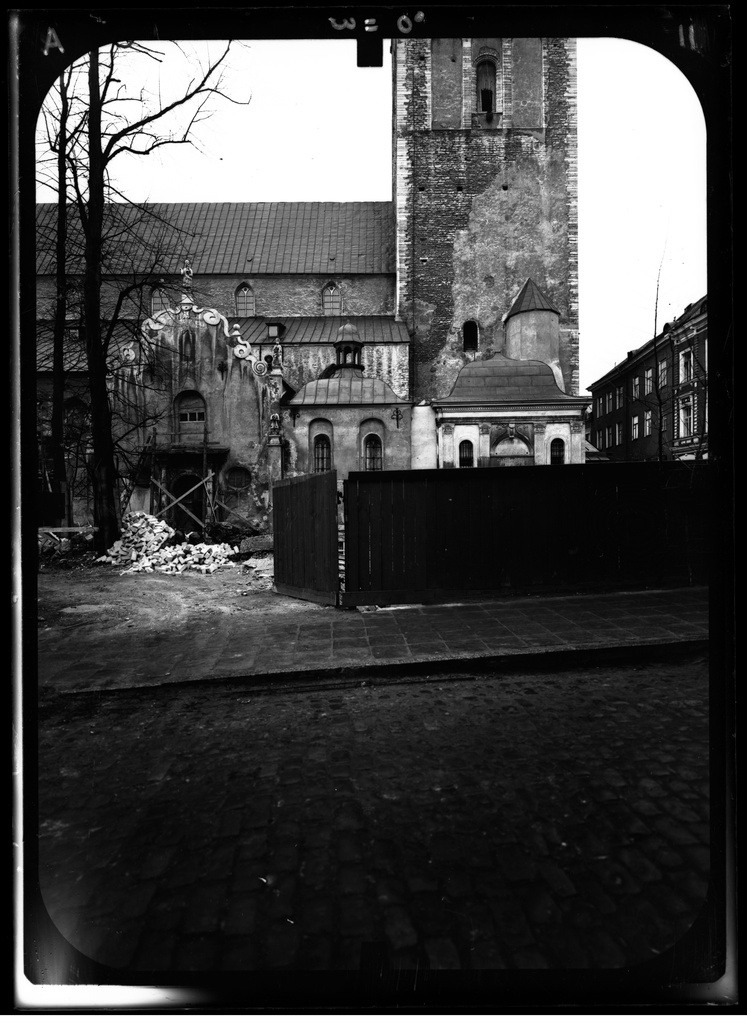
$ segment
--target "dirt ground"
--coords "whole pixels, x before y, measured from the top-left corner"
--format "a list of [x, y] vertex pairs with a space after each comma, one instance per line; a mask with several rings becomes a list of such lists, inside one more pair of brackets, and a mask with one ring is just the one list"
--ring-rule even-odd
[[38, 574], [38, 596], [37, 615], [39, 631], [73, 627], [85, 622], [110, 631], [155, 628], [160, 629], [204, 620], [206, 614], [235, 615], [274, 615], [316, 607], [308, 603], [274, 594], [272, 590], [273, 555], [247, 556], [247, 562], [228, 564], [207, 575], [191, 569], [175, 576], [156, 572], [125, 573], [120, 565], [97, 564], [92, 556], [56, 560], [41, 565]]

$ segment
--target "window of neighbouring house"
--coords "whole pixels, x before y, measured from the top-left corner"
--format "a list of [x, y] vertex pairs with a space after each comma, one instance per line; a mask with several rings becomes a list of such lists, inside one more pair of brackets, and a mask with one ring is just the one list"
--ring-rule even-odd
[[254, 292], [251, 286], [246, 283], [242, 283], [236, 291], [235, 296], [236, 315], [239, 317], [251, 317], [255, 316], [255, 299]]
[[381, 439], [377, 434], [370, 434], [365, 438], [364, 445], [364, 467], [366, 471], [377, 471], [382, 470], [383, 466], [382, 444]]
[[681, 352], [679, 358], [679, 365], [680, 383], [686, 383], [691, 381], [693, 377], [693, 355], [692, 350], [688, 349]]
[[638, 399], [640, 396], [640, 377], [637, 376], [632, 379], [632, 395], [633, 399]]
[[619, 409], [623, 407], [624, 395], [624, 390], [622, 385], [616, 387], [615, 392], [615, 408]]
[[644, 414], [644, 436], [650, 436], [652, 432], [652, 414], [651, 410], [647, 410]]
[[618, 445], [623, 443], [623, 426], [622, 422], [615, 423], [615, 443]]
[[693, 406], [692, 401], [689, 397], [680, 400], [679, 405], [679, 437], [691, 437], [693, 433]]
[[644, 372], [644, 394], [647, 395], [651, 393], [653, 389], [653, 368], [647, 368]]
[[463, 440], [459, 445], [459, 468], [472, 468], [474, 465], [474, 455], [473, 444], [468, 440]]
[[603, 430], [599, 429], [597, 432], [597, 449], [602, 450], [604, 446], [604, 435]]
[[605, 394], [605, 414], [610, 414], [612, 411], [613, 393], [611, 391]]
[[667, 372], [668, 368], [666, 360], [658, 362], [658, 387], [661, 388], [665, 387], [667, 383]]
[[332, 468], [331, 455], [331, 445], [330, 438], [324, 434], [317, 434], [314, 440], [314, 448], [313, 452], [314, 460], [314, 472], [324, 472], [328, 471]]
[[558, 438], [552, 440], [550, 447], [550, 461], [551, 465], [561, 465], [565, 463], [565, 444], [563, 440]]
[[637, 440], [639, 436], [639, 416], [632, 416], [631, 425], [631, 440]]
[[612, 447], [613, 443], [613, 427], [609, 425], [606, 429], [605, 434], [606, 443], [605, 447]]
[[322, 309], [323, 315], [334, 316], [342, 315], [342, 295], [339, 286], [331, 282], [322, 289]]

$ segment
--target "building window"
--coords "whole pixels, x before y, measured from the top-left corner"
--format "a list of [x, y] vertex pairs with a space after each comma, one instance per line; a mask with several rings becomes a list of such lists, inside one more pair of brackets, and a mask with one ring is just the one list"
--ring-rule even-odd
[[637, 440], [639, 436], [639, 415], [632, 416], [631, 425], [631, 440]]
[[597, 447], [600, 451], [604, 446], [604, 435], [603, 430], [599, 429], [597, 432]]
[[620, 410], [623, 406], [624, 396], [624, 391], [623, 386], [617, 386], [615, 390], [615, 408]]
[[615, 425], [615, 442], [618, 446], [623, 443], [623, 426], [622, 422], [617, 422]]
[[604, 413], [603, 397], [599, 396], [597, 399], [597, 414], [600, 418]]
[[239, 317], [251, 317], [255, 316], [255, 298], [253, 290], [249, 284], [242, 283], [236, 291], [235, 296], [236, 315]]
[[658, 363], [658, 387], [661, 388], [665, 387], [667, 383], [667, 364], [666, 360], [665, 360]]
[[180, 394], [175, 401], [179, 436], [198, 434], [203, 437], [206, 421], [206, 414], [205, 403], [201, 395], [195, 391], [188, 391]]
[[474, 465], [474, 459], [473, 444], [468, 440], [463, 440], [459, 446], [459, 464], [460, 468], [472, 468]]
[[651, 410], [647, 410], [644, 414], [644, 436], [651, 436], [652, 430], [652, 414]]
[[322, 295], [322, 309], [323, 315], [332, 316], [338, 316], [342, 315], [342, 297], [340, 289], [335, 283], [329, 283], [323, 288]]
[[565, 461], [565, 445], [563, 439], [556, 438], [552, 440], [550, 447], [550, 465], [562, 465]]
[[611, 391], [605, 395], [605, 413], [609, 415], [612, 411], [612, 407], [613, 395]]
[[693, 410], [692, 401], [689, 397], [679, 401], [679, 437], [690, 437], [693, 433]]
[[471, 320], [463, 323], [463, 347], [464, 351], [476, 351], [478, 347], [478, 326], [475, 321]]
[[330, 470], [332, 465], [331, 460], [331, 445], [330, 438], [324, 434], [318, 434], [314, 440], [314, 472], [324, 472]]
[[693, 377], [693, 361], [692, 350], [681, 351], [679, 359], [680, 363], [679, 371], [680, 375], [680, 383], [686, 383], [691, 381]]
[[648, 395], [652, 392], [653, 388], [653, 368], [649, 368], [644, 371], [644, 394]]
[[383, 469], [382, 446], [381, 440], [378, 435], [370, 434], [365, 438], [364, 447], [365, 471], [377, 471]]
[[606, 447], [612, 447], [613, 443], [613, 429], [611, 425], [606, 428]]
[[488, 59], [484, 59], [477, 62], [476, 69], [477, 111], [481, 113], [493, 113], [497, 111], [496, 100], [496, 67], [493, 61]]
[[639, 399], [640, 395], [640, 377], [634, 377], [632, 381], [632, 396], [634, 400]]
[[169, 302], [167, 293], [163, 289], [155, 288], [151, 291], [150, 302], [151, 315], [154, 316], [161, 312], [169, 309]]

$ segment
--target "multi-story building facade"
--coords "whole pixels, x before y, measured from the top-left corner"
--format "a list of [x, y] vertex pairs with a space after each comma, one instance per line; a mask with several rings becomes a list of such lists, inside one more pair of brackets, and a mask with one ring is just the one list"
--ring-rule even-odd
[[590, 386], [592, 401], [590, 428], [590, 442], [614, 461], [659, 461], [708, 459], [708, 343], [707, 300], [705, 296], [687, 307], [679, 318], [664, 326], [661, 332], [638, 349], [629, 352], [627, 358]]

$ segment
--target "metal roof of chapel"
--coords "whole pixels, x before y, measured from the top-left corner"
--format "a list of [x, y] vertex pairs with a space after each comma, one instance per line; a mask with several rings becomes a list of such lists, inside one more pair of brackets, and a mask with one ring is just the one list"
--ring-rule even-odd
[[[190, 259], [194, 275], [226, 275], [251, 277], [262, 274], [320, 274], [332, 277], [343, 274], [389, 274], [394, 272], [394, 220], [392, 202], [284, 202], [276, 203], [209, 203], [107, 204], [105, 215], [105, 253], [103, 274], [142, 273], [179, 274], [186, 258]], [[37, 274], [55, 273], [56, 204], [37, 205]], [[68, 273], [82, 273], [82, 236], [77, 214], [72, 205], [68, 211]]]

